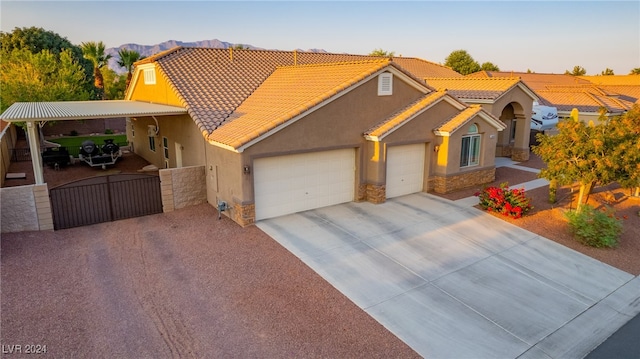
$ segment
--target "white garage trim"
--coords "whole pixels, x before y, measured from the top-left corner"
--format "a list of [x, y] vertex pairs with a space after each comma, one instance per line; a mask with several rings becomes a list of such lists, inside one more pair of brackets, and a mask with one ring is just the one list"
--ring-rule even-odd
[[260, 220], [317, 208], [353, 201], [355, 188], [355, 149], [341, 149], [336, 150], [263, 158], [254, 161], [254, 184], [256, 220]]
[[398, 146], [392, 146], [388, 147], [386, 165], [387, 170], [386, 177], [386, 197], [391, 198], [422, 191], [423, 189], [425, 151], [426, 143]]

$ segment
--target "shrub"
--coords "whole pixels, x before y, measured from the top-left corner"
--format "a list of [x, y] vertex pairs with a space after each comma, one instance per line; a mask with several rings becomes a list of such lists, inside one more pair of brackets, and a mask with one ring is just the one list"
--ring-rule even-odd
[[115, 132], [111, 129], [105, 129], [105, 132], [103, 133], [108, 134], [112, 134]]
[[515, 219], [519, 218], [528, 213], [533, 208], [530, 203], [531, 199], [526, 197], [524, 189], [509, 189], [507, 183], [500, 183], [499, 187], [492, 186], [484, 188], [482, 192], [476, 194], [479, 198], [479, 203], [482, 208], [490, 212], [496, 212]]
[[588, 205], [584, 205], [580, 211], [566, 211], [565, 215], [569, 222], [572, 231], [577, 239], [583, 244], [594, 247], [616, 247], [623, 228], [621, 220], [616, 217], [613, 209], [609, 208], [605, 208], [599, 211]]
[[76, 130], [72, 130], [70, 133], [71, 136], [78, 136], [78, 132]]

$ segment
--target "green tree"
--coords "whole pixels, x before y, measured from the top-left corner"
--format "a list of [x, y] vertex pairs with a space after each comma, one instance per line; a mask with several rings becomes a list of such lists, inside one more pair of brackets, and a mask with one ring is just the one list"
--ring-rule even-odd
[[141, 60], [141, 56], [138, 52], [134, 50], [130, 50], [123, 48], [118, 51], [118, 56], [121, 58], [118, 61], [118, 65], [125, 68], [127, 72], [126, 81], [126, 87], [128, 87], [132, 78], [133, 68], [135, 62]]
[[124, 74], [120, 75], [114, 71], [107, 67], [102, 70], [104, 80], [105, 92], [105, 98], [108, 100], [120, 100], [124, 99], [127, 86], [127, 77], [129, 75]]
[[500, 71], [499, 67], [496, 65], [490, 62], [484, 62], [481, 66], [481, 70], [486, 71]]
[[608, 68], [605, 69], [605, 70], [601, 72], [601, 75], [605, 76], [609, 76], [614, 75], [614, 71], [612, 69]]
[[480, 66], [471, 56], [466, 50], [455, 50], [449, 54], [445, 60], [445, 65], [451, 68], [455, 71], [463, 75], [470, 74], [481, 70]]
[[34, 27], [28, 27], [20, 28], [16, 27], [13, 31], [8, 33], [0, 32], [0, 55], [3, 60], [9, 57], [13, 50], [18, 50], [25, 49], [34, 54], [38, 54], [45, 49], [57, 56], [64, 50], [69, 50], [72, 58], [74, 62], [80, 65], [85, 73], [85, 77], [82, 81], [82, 85], [86, 91], [93, 93], [95, 90], [92, 79], [93, 67], [92, 63], [84, 58], [80, 47], [72, 44], [67, 38], [51, 31], [47, 31], [42, 28]]
[[527, 69], [526, 73], [536, 73], [530, 69]]
[[640, 75], [640, 68], [633, 68], [630, 72], [629, 74], [632, 75]]
[[83, 85], [85, 78], [84, 69], [74, 60], [70, 49], [64, 50], [57, 55], [47, 50], [43, 50], [39, 53], [34, 54], [26, 49], [16, 49], [5, 55], [0, 63], [0, 84], [0, 107], [3, 111], [15, 102], [67, 101], [74, 100], [89, 100], [91, 95]]
[[374, 49], [371, 53], [370, 51], [369, 56], [386, 57], [392, 57], [396, 54], [395, 53], [394, 51], [387, 51], [380, 48], [381, 49]]
[[575, 117], [557, 123], [558, 134], [553, 136], [538, 134], [539, 145], [533, 147], [533, 152], [540, 156], [545, 163], [547, 167], [541, 170], [540, 176], [561, 185], [567, 185], [579, 182], [580, 188], [577, 211], [580, 210], [583, 202], [591, 191], [592, 187], [600, 178], [600, 169], [598, 165], [601, 158], [600, 151], [604, 143], [603, 138], [594, 126], [587, 126]]
[[615, 180], [624, 188], [636, 188], [635, 194], [640, 196], [640, 140], [640, 105], [635, 105], [631, 110], [620, 116], [613, 117], [607, 124], [608, 130], [608, 138], [611, 148], [608, 163], [611, 168]]
[[580, 66], [574, 66], [573, 70], [571, 72], [568, 70], [565, 71], [565, 74], [576, 76], [582, 76], [586, 74], [586, 69]]
[[103, 42], [92, 42], [85, 42], [81, 43], [81, 47], [84, 57], [93, 63], [94, 70], [93, 74], [94, 80], [94, 84], [98, 92], [98, 97], [105, 100], [104, 85], [104, 80], [101, 71], [102, 68], [107, 65], [108, 61], [111, 57], [111, 55], [105, 54], [105, 46]]
[[640, 143], [638, 139], [640, 135], [640, 108], [636, 105], [632, 110], [623, 115], [609, 118], [602, 116], [598, 124], [591, 122], [587, 124], [578, 120], [575, 115], [568, 119], [557, 124], [558, 134], [551, 136], [538, 134], [539, 145], [533, 147], [533, 152], [540, 156], [545, 163], [547, 167], [540, 172], [541, 177], [554, 181], [559, 185], [566, 185], [578, 182], [580, 186], [577, 211], [581, 210], [593, 187], [597, 184], [605, 185], [617, 181], [621, 186], [629, 188], [640, 186]]
[[249, 48], [249, 46], [241, 44], [236, 44], [231, 47], [235, 50], [244, 50], [244, 49], [248, 50]]

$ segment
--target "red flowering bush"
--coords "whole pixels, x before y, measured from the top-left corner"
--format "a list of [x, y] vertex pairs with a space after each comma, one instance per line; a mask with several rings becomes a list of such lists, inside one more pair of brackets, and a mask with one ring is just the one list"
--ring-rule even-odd
[[482, 192], [476, 194], [479, 198], [479, 203], [482, 208], [490, 212], [496, 212], [515, 219], [519, 218], [526, 214], [533, 208], [530, 203], [531, 199], [526, 197], [524, 189], [509, 189], [507, 183], [500, 183], [499, 187], [492, 186], [484, 188]]

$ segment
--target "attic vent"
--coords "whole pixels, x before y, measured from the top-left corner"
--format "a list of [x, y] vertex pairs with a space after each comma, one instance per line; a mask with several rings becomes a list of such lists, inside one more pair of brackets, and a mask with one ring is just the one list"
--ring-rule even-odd
[[153, 68], [149, 68], [151, 69], [144, 69], [144, 81], [145, 85], [152, 85], [156, 84], [156, 79], [155, 72]]
[[393, 85], [393, 75], [390, 73], [385, 73], [387, 72], [380, 74], [378, 78], [378, 95], [381, 96], [385, 96], [392, 95]]

